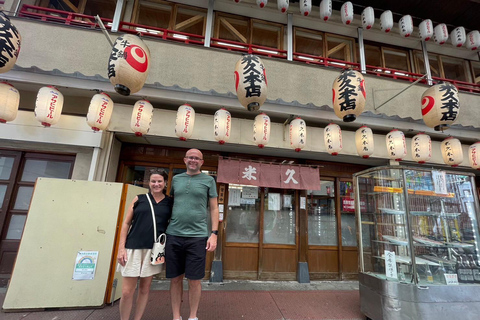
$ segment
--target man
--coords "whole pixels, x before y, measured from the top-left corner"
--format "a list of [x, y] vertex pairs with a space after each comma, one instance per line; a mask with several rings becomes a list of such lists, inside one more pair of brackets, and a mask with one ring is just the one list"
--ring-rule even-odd
[[[197, 149], [191, 149], [186, 152], [184, 160], [187, 172], [173, 176], [170, 195], [174, 197], [174, 204], [170, 223], [167, 229], [166, 256], [166, 277], [171, 279], [170, 290], [173, 316], [173, 320], [181, 320], [180, 310], [183, 292], [183, 281], [184, 277], [188, 278], [190, 311], [189, 320], [198, 320], [197, 314], [201, 293], [201, 280], [205, 275], [206, 251], [214, 251], [217, 245], [218, 225], [218, 205], [215, 179], [200, 171], [203, 161], [203, 154]], [[209, 236], [207, 229], [207, 203], [210, 211], [212, 231]]]

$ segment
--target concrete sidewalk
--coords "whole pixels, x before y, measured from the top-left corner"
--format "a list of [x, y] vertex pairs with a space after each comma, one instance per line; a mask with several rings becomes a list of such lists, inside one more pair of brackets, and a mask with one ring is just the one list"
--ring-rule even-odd
[[[325, 319], [358, 320], [366, 318], [360, 313], [358, 282], [312, 282], [308, 284], [300, 284], [296, 282], [233, 281], [229, 281], [220, 284], [202, 283], [203, 291], [198, 316], [200, 320], [282, 320]], [[0, 319], [10, 320], [31, 319], [78, 320], [119, 319], [118, 300], [113, 306], [108, 305], [100, 309], [60, 310], [51, 310], [31, 312], [0, 313]], [[143, 320], [168, 320], [172, 319], [168, 281], [154, 281]], [[188, 316], [188, 289], [185, 285], [184, 300], [182, 307], [182, 315], [185, 320]], [[5, 295], [5, 289], [0, 295], [2, 306]]]

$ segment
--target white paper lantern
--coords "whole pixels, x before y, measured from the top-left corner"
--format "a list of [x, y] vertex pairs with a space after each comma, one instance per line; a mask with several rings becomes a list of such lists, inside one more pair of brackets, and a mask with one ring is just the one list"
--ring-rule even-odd
[[332, 13], [332, 0], [322, 0], [319, 7], [320, 13], [320, 18], [326, 21], [331, 17]]
[[391, 11], [389, 10], [382, 12], [380, 19], [380, 26], [382, 31], [386, 33], [390, 32], [393, 27], [393, 15]]
[[0, 82], [0, 123], [5, 123], [8, 121], [12, 121], [16, 118], [19, 106], [20, 96], [19, 91], [14, 87], [10, 84], [6, 82]]
[[256, 0], [257, 6], [261, 8], [263, 8], [267, 5], [268, 1], [269, 0]]
[[475, 143], [469, 147], [469, 160], [470, 166], [474, 169], [480, 170], [480, 142], [477, 142]]
[[278, 10], [282, 12], [283, 13], [287, 12], [287, 11], [289, 7], [289, 0], [277, 0], [277, 6]]
[[434, 29], [434, 42], [440, 45], [444, 44], [448, 39], [449, 33], [448, 35], [448, 30], [446, 25], [442, 23], [442, 24], [437, 25]]
[[289, 129], [290, 144], [291, 148], [295, 150], [297, 152], [299, 152], [305, 147], [306, 143], [306, 125], [305, 121], [298, 117], [297, 118], [291, 121]]
[[402, 131], [395, 129], [386, 134], [386, 139], [387, 151], [390, 159], [397, 161], [401, 161], [407, 155], [407, 151], [405, 137]]
[[441, 146], [441, 151], [443, 159], [446, 164], [451, 166], [456, 167], [463, 162], [463, 152], [461, 142], [457, 139], [452, 137], [448, 137], [442, 141]]
[[466, 40], [466, 35], [465, 28], [463, 27], [457, 27], [451, 32], [450, 36], [451, 42], [454, 47], [462, 47]]
[[375, 18], [374, 13], [374, 9], [371, 7], [366, 7], [362, 12], [361, 17], [363, 30], [364, 29], [368, 30], [371, 29], [374, 24]]
[[373, 154], [374, 150], [374, 139], [372, 130], [366, 126], [361, 126], [360, 128], [356, 130], [355, 136], [355, 140], [357, 152], [363, 158], [369, 158], [369, 156]]
[[231, 114], [225, 108], [221, 108], [215, 112], [214, 119], [214, 133], [215, 139], [220, 143], [218, 144], [223, 144], [229, 140], [231, 133]]
[[127, 96], [133, 93], [140, 91], [144, 84], [147, 78], [151, 62], [149, 49], [143, 41], [137, 36], [129, 34], [125, 34], [118, 37], [115, 42], [109, 59], [108, 68], [108, 76], [116, 91], [120, 94]]
[[342, 142], [342, 134], [340, 126], [336, 124], [332, 123], [331, 123], [325, 127], [324, 132], [324, 141], [326, 150], [332, 155], [336, 156], [341, 151], [343, 147]]
[[20, 52], [21, 42], [21, 36], [17, 29], [11, 22], [9, 18], [2, 12], [0, 12], [0, 24], [2, 27], [2, 31], [0, 34], [0, 73], [5, 73], [12, 69], [15, 64], [17, 59]]
[[341, 17], [343, 24], [348, 25], [353, 21], [354, 17], [353, 5], [352, 3], [348, 1], [343, 4], [341, 8]]
[[426, 41], [430, 40], [433, 35], [433, 24], [431, 20], [430, 19], [426, 19], [421, 22], [419, 26], [419, 35], [422, 40]]
[[86, 119], [89, 126], [95, 131], [106, 130], [109, 124], [113, 111], [114, 105], [113, 101], [108, 94], [101, 92], [103, 93], [96, 94], [92, 97], [88, 111]]
[[312, 1], [310, 0], [300, 0], [299, 5], [300, 7], [300, 11], [303, 16], [308, 16], [311, 12], [312, 5]]
[[477, 30], [475, 30], [468, 33], [466, 39], [466, 47], [471, 50], [478, 50], [476, 49], [480, 47], [480, 32]]
[[413, 20], [411, 16], [409, 15], [404, 15], [399, 21], [399, 28], [400, 34], [404, 37], [409, 37], [413, 32]]
[[176, 119], [175, 131], [176, 135], [181, 139], [179, 140], [185, 141], [190, 138], [193, 132], [195, 120], [195, 112], [193, 108], [188, 104], [184, 104], [178, 108]]
[[238, 99], [243, 106], [250, 111], [257, 111], [265, 101], [267, 97], [267, 84], [266, 71], [262, 61], [257, 55], [246, 54], [237, 62], [234, 73], [235, 87]]
[[412, 142], [411, 146], [412, 156], [413, 160], [421, 164], [422, 164], [430, 160], [432, 156], [432, 152], [431, 139], [429, 135], [423, 133], [419, 133], [412, 138]]
[[232, 0], [236, 3], [242, 2], [241, 1], [241, 0]]
[[332, 86], [333, 100], [333, 107], [336, 115], [345, 122], [351, 122], [356, 120], [356, 117], [360, 115], [363, 111], [365, 106], [366, 96], [365, 82], [363, 76], [360, 72], [348, 69], [346, 69], [335, 79]]
[[140, 100], [135, 103], [132, 114], [130, 127], [136, 136], [142, 136], [148, 133], [150, 128], [153, 116], [153, 106], [149, 101], [145, 100]]
[[61, 114], [63, 108], [64, 98], [61, 92], [56, 88], [52, 86], [47, 86], [40, 89], [37, 95], [36, 103], [34, 112], [35, 114], [35, 118], [40, 121], [43, 126], [48, 127], [55, 124], [59, 121]]
[[421, 102], [422, 104], [422, 114], [425, 124], [429, 127], [433, 128], [437, 131], [441, 131], [448, 129], [449, 125], [455, 122], [459, 112], [459, 102], [458, 89], [453, 85], [447, 82], [443, 82], [432, 86], [423, 93]]
[[259, 148], [264, 148], [264, 146], [268, 144], [270, 138], [271, 122], [269, 116], [264, 113], [261, 113], [255, 117], [253, 129], [253, 139]]

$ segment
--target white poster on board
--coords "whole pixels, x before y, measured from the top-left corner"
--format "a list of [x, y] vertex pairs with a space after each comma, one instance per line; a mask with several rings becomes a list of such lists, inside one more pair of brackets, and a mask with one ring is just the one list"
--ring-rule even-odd
[[281, 209], [281, 195], [278, 193], [269, 193], [268, 196], [268, 210], [273, 210], [277, 211]]
[[389, 278], [397, 279], [397, 275], [396, 260], [395, 252], [386, 250], [384, 251], [385, 259], [385, 267], [386, 277]]
[[240, 206], [241, 192], [241, 190], [239, 189], [229, 189], [228, 205], [231, 206]]
[[448, 194], [446, 182], [446, 173], [443, 171], [434, 170], [433, 172], [432, 170], [432, 177], [434, 185], [434, 189], [435, 193], [440, 194]]
[[95, 275], [96, 266], [97, 266], [98, 255], [98, 251], [78, 251], [77, 254], [72, 280], [93, 280]]
[[245, 185], [242, 189], [242, 198], [245, 199], [258, 199], [258, 187], [245, 187]]

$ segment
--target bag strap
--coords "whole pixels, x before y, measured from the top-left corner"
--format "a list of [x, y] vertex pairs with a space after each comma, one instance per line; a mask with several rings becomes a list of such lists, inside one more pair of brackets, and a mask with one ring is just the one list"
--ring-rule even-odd
[[147, 198], [151, 209], [153, 221], [154, 233], [154, 241], [155, 243], [157, 239], [156, 236], [157, 232], [156, 231], [156, 222], [155, 215], [152, 203], [148, 193], [146, 195]]

